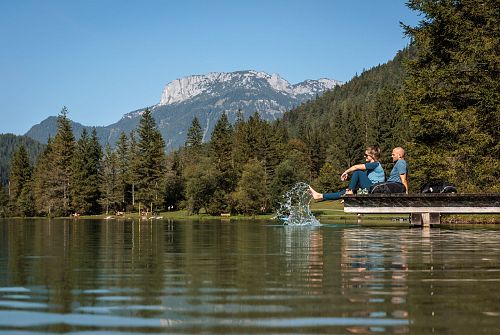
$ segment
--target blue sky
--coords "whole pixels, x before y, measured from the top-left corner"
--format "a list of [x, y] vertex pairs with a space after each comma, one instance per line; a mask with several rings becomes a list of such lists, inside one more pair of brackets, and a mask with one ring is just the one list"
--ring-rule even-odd
[[72, 120], [91, 126], [108, 125], [117, 121], [127, 112], [158, 103], [164, 86], [172, 80], [190, 75], [243, 70], [254, 70], [278, 74], [293, 84], [308, 79], [328, 78], [347, 81], [364, 70], [386, 62], [409, 43], [398, 22], [416, 26], [420, 17], [405, 6], [403, 0], [223, 0], [72, 0], [68, 1], [44, 0], [0, 0], [0, 133], [24, 134], [32, 126], [57, 113], [66, 105]]

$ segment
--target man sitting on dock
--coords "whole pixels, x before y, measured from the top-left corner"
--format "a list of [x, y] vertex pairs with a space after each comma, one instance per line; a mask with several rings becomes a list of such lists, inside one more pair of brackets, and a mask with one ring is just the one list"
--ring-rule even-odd
[[397, 147], [392, 150], [392, 159], [395, 164], [386, 182], [393, 182], [402, 184], [405, 188], [406, 192], [404, 193], [408, 194], [408, 178], [407, 180], [408, 171], [407, 164], [405, 160], [405, 153], [404, 149], [400, 147]]

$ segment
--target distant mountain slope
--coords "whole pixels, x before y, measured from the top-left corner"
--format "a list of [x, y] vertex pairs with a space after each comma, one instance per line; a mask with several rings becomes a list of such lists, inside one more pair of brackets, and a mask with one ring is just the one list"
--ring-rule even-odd
[[[48, 143], [48, 138], [54, 138], [57, 132], [57, 116], [51, 116], [34, 126], [24, 135], [44, 144]], [[78, 140], [84, 128], [90, 129], [92, 127], [87, 127], [79, 123], [71, 121], [71, 125], [75, 136]]]
[[26, 136], [19, 136], [12, 134], [0, 134], [0, 181], [2, 185], [7, 185], [8, 177], [10, 169], [10, 163], [13, 153], [18, 149], [20, 145], [24, 145], [27, 150], [31, 163], [34, 164], [39, 155], [42, 153], [46, 146]]
[[[49, 116], [48, 118], [30, 128], [26, 134], [23, 135], [42, 143], [47, 144], [49, 138], [54, 138], [57, 133], [57, 116]], [[85, 126], [77, 122], [71, 121], [71, 127], [75, 136], [75, 139], [79, 139], [82, 132], [84, 128], [90, 133], [94, 127], [89, 126]], [[106, 127], [95, 127], [100, 141], [102, 145], [107, 144], [107, 137], [109, 132]]]
[[332, 117], [346, 109], [353, 111], [369, 111], [373, 110], [376, 103], [377, 97], [383, 90], [397, 90], [402, 89], [404, 73], [403, 61], [413, 53], [414, 48], [407, 48], [397, 53], [394, 59], [384, 64], [379, 65], [365, 71], [340, 87], [326, 93], [317, 99], [308, 102], [285, 113], [283, 119], [295, 137], [300, 132], [300, 128], [305, 124], [310, 126], [319, 128], [334, 121]]
[[312, 149], [313, 168], [317, 174], [326, 162], [330, 162], [340, 170], [363, 160], [363, 150], [365, 146], [378, 144], [382, 150], [381, 161], [385, 168], [393, 167], [390, 151], [393, 147], [404, 145], [409, 137], [409, 121], [406, 115], [402, 100], [405, 71], [404, 62], [411, 58], [415, 49], [410, 46], [401, 51], [390, 61], [365, 71], [341, 86], [327, 92], [316, 99], [307, 102], [283, 114], [283, 124], [288, 130], [291, 137], [299, 138]]
[[[274, 120], [280, 118], [287, 111], [341, 84], [341, 82], [329, 79], [309, 80], [292, 85], [278, 75], [254, 71], [240, 71], [228, 73], [210, 73], [206, 75], [195, 75], [175, 80], [165, 86], [158, 104], [150, 107], [159, 129], [165, 140], [168, 152], [184, 144], [187, 131], [194, 117], [198, 118], [205, 131], [205, 136], [204, 140], [208, 140], [214, 125], [223, 112], [227, 112], [230, 121], [234, 121], [239, 110], [246, 118], [257, 111], [264, 120]], [[113, 145], [117, 140], [121, 132], [128, 133], [137, 128], [143, 108], [126, 114], [117, 122], [105, 127], [97, 127], [97, 133], [102, 144], [109, 142]], [[30, 129], [26, 135], [45, 143], [49, 135], [54, 136], [57, 126], [55, 117], [51, 117]], [[75, 135], [78, 138], [84, 126], [77, 123], [73, 123]]]

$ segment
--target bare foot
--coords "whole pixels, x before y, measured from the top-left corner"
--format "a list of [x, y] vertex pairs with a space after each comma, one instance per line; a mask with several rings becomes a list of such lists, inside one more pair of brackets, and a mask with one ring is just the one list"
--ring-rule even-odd
[[313, 189], [309, 185], [309, 192], [313, 198], [313, 199], [318, 200], [323, 200], [323, 194], [319, 193]]

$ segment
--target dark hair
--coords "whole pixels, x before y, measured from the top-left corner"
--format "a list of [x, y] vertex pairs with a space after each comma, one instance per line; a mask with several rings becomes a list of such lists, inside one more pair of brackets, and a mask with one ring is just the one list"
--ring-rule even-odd
[[370, 156], [371, 155], [374, 159], [374, 160], [378, 161], [380, 158], [380, 154], [381, 150], [380, 149], [378, 146], [368, 146], [366, 149], [366, 150]]

